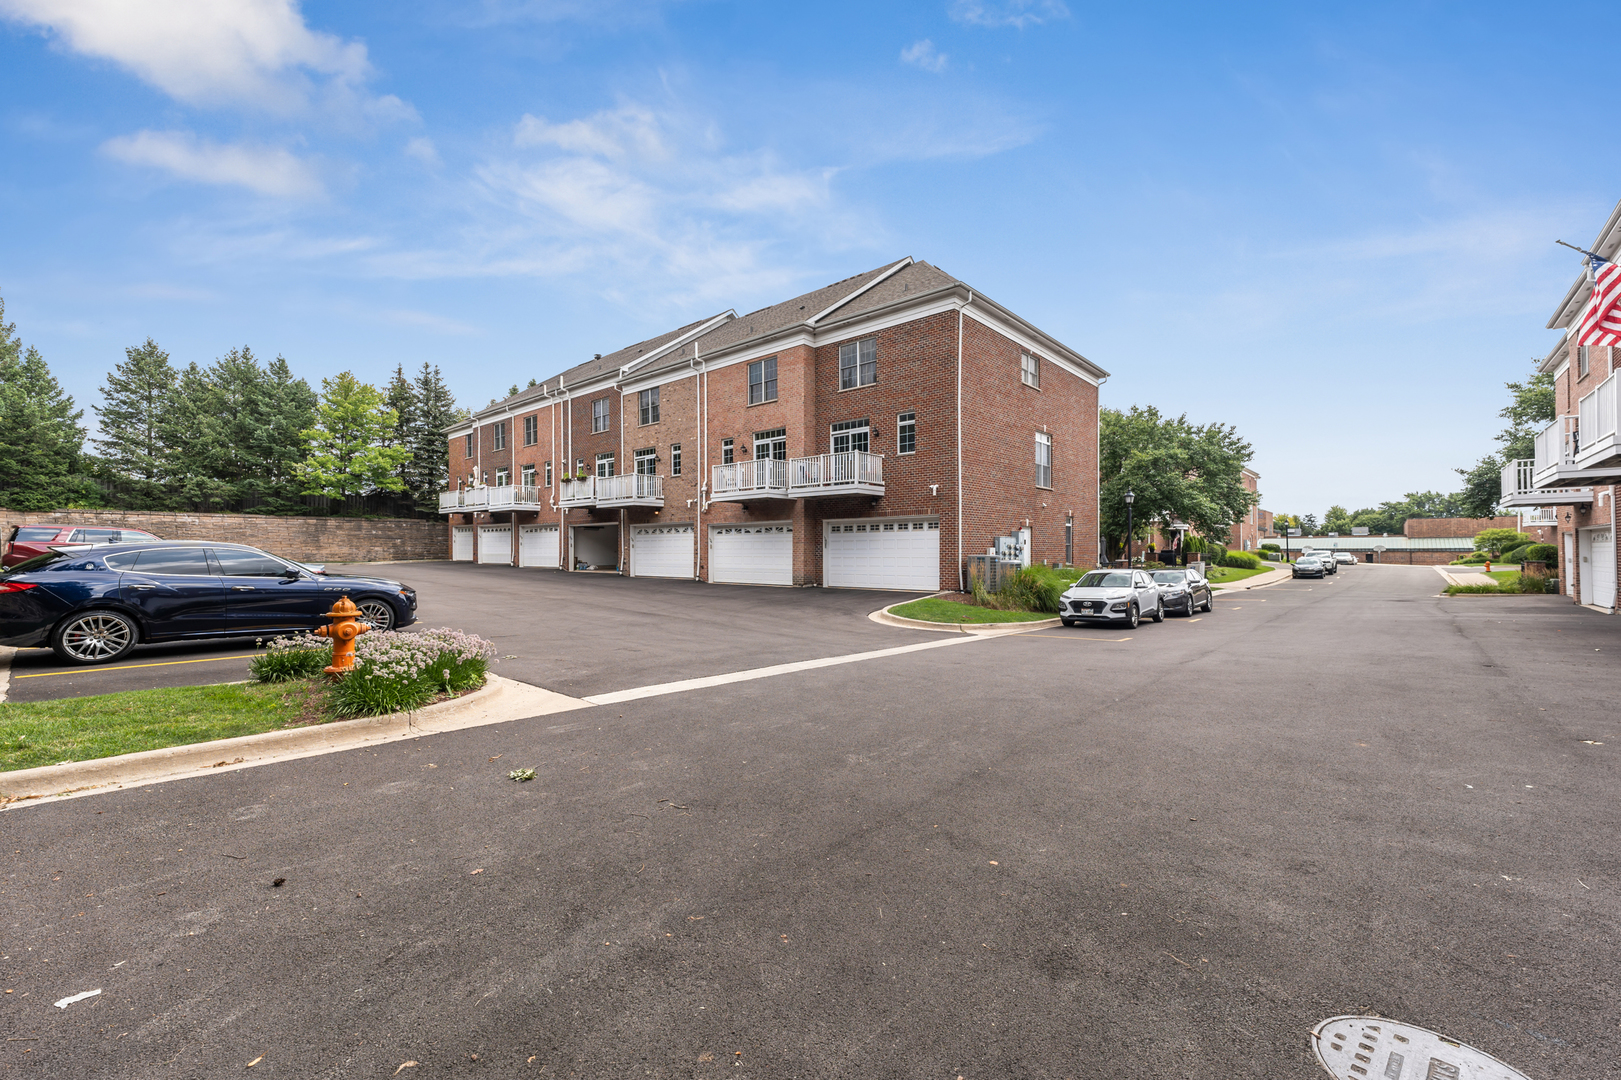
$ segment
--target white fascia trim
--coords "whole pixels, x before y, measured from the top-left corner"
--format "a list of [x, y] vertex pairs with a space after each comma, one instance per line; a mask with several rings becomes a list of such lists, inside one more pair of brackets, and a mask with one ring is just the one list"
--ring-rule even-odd
[[[1054, 352], [1051, 346], [1023, 333], [1018, 327], [988, 316], [976, 307], [965, 307], [965, 314], [992, 330], [1011, 340], [1062, 370], [1094, 386], [1100, 385], [1100, 377], [1074, 363], [1061, 354]], [[983, 301], [983, 297], [976, 297], [976, 304]]]
[[694, 339], [707, 333], [720, 324], [737, 317], [734, 309], [728, 309], [685, 334], [668, 342], [661, 348], [621, 366], [619, 370], [618, 381], [622, 382], [630, 372], [683, 346]]
[[[813, 335], [801, 323], [777, 334], [737, 343], [717, 353], [705, 354], [702, 358], [706, 372], [773, 356], [788, 348], [803, 345], [814, 347], [815, 341]], [[691, 367], [680, 370], [680, 378], [693, 373]]]
[[913, 264], [914, 259], [910, 255], [875, 277], [872, 281], [848, 294], [820, 312], [805, 321], [805, 325], [815, 327], [821, 319], [868, 291], [902, 269]]
[[956, 311], [962, 304], [955, 295], [940, 296], [936, 294], [938, 298], [929, 302], [907, 306], [903, 308], [892, 305], [853, 317], [848, 321], [840, 322], [829, 328], [821, 328], [817, 336], [818, 343], [830, 343], [837, 340], [862, 336], [895, 326], [919, 320], [937, 314]]
[[1567, 336], [1563, 336], [1555, 345], [1548, 355], [1538, 365], [1538, 372], [1545, 373], [1551, 371], [1563, 364], [1568, 366], [1569, 344], [1571, 339]]
[[1591, 292], [1591, 286], [1584, 271], [1578, 277], [1567, 292], [1553, 314], [1545, 325], [1546, 329], [1560, 329], [1567, 328], [1583, 309]]

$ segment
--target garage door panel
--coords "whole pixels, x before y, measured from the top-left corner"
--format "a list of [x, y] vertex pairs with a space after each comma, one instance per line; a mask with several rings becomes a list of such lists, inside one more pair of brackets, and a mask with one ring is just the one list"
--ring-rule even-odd
[[475, 529], [471, 526], [454, 526], [452, 530], [452, 561], [474, 561]]
[[637, 577], [692, 578], [694, 573], [695, 529], [689, 524], [634, 526], [631, 531], [631, 574]]
[[560, 566], [560, 527], [555, 525], [530, 525], [519, 528], [519, 566], [556, 569]]
[[890, 589], [914, 591], [937, 591], [939, 587], [939, 521], [929, 519], [880, 519], [827, 522], [824, 549], [824, 580], [827, 587]]
[[709, 578], [710, 582], [788, 586], [793, 584], [793, 527], [791, 523], [712, 526], [710, 532]]
[[509, 524], [502, 526], [479, 526], [478, 531], [478, 560], [479, 564], [500, 565], [511, 565], [512, 561], [511, 547], [512, 537], [512, 528]]

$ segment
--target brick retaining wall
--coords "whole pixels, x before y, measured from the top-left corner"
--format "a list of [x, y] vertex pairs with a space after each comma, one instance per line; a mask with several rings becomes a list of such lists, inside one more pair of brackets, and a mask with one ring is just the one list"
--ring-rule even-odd
[[318, 562], [360, 562], [410, 560], [442, 560], [448, 557], [446, 524], [431, 520], [276, 516], [241, 514], [156, 512], [104, 510], [64, 510], [36, 513], [0, 509], [0, 536], [13, 525], [56, 524], [142, 529], [165, 539], [206, 539], [252, 545], [289, 559]]

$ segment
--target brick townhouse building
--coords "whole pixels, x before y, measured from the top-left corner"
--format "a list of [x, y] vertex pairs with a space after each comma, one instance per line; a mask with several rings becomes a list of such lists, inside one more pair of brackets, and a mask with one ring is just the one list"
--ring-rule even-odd
[[1011, 311], [928, 263], [907, 258], [745, 315], [727, 310], [565, 370], [449, 429], [451, 489], [441, 497], [453, 560], [734, 583], [936, 590], [960, 587], [967, 556], [1012, 545], [1025, 561], [1094, 564], [1098, 533], [1098, 386], [1108, 373]]
[[1615, 612], [1617, 605], [1617, 560], [1615, 499], [1621, 478], [1621, 442], [1618, 438], [1617, 373], [1621, 368], [1621, 316], [1614, 307], [1621, 271], [1612, 261], [1621, 256], [1621, 208], [1618, 204], [1588, 249], [1605, 261], [1578, 275], [1546, 324], [1547, 328], [1562, 331], [1559, 340], [1539, 365], [1539, 371], [1555, 376], [1555, 418], [1536, 438], [1533, 458], [1507, 462], [1501, 475], [1502, 507], [1531, 512], [1524, 521], [1555, 530], [1560, 551], [1560, 589], [1575, 602]]
[[[1244, 489], [1254, 495], [1250, 509], [1231, 527], [1227, 545], [1228, 549], [1248, 552], [1257, 550], [1268, 530], [1263, 525], [1262, 517], [1264, 512], [1260, 509], [1259, 474], [1247, 467], [1242, 470], [1241, 479]], [[1270, 526], [1269, 519], [1264, 525]]]

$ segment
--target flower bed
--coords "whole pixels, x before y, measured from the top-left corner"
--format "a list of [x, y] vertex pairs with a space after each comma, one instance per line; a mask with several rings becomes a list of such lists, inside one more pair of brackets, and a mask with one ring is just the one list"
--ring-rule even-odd
[[[333, 682], [326, 696], [326, 711], [344, 719], [417, 709], [439, 698], [453, 696], [482, 687], [495, 646], [481, 638], [455, 630], [440, 628], [413, 633], [386, 631], [366, 633], [356, 640], [356, 668]], [[331, 645], [326, 639], [307, 634], [272, 640], [265, 652], [254, 659], [251, 670], [255, 680], [267, 682], [317, 678], [331, 662]]]

